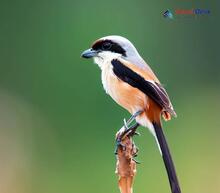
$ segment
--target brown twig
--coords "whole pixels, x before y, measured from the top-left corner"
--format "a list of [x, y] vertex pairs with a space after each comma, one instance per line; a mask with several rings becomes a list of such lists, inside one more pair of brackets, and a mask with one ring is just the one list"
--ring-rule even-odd
[[[121, 144], [118, 149], [117, 152], [117, 153], [116, 174], [119, 176], [118, 185], [121, 193], [132, 193], [133, 191], [133, 187], [134, 179], [136, 172], [136, 163], [137, 163], [134, 159], [134, 158], [137, 154], [137, 150], [138, 151], [132, 139], [132, 135], [133, 137], [134, 133], [129, 133], [125, 134], [121, 140]], [[118, 138], [118, 132], [116, 135], [116, 138]]]

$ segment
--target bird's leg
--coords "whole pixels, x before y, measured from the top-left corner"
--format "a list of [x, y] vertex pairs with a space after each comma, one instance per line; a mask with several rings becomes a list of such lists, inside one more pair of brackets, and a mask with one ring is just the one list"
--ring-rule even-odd
[[123, 135], [125, 132], [130, 130], [131, 129], [132, 131], [132, 127], [135, 127], [135, 124], [134, 126], [130, 126], [130, 129], [129, 126], [135, 119], [135, 118], [143, 112], [144, 111], [140, 110], [138, 111], [131, 116], [128, 120], [127, 122], [125, 118], [123, 121], [124, 121], [124, 126], [118, 131], [117, 136], [118, 136], [120, 137], [118, 138], [123, 138], [119, 136], [124, 136]]
[[127, 122], [125, 118], [124, 121], [124, 126], [127, 131], [129, 129], [129, 125], [135, 120], [135, 118], [143, 112], [144, 111], [140, 110], [138, 111], [131, 116], [128, 120]]

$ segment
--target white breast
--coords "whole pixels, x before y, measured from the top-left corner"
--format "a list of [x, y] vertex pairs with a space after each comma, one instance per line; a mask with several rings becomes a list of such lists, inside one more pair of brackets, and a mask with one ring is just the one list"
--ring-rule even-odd
[[111, 85], [112, 83], [112, 79], [116, 79], [116, 77], [113, 72], [113, 67], [111, 63], [112, 60], [115, 59], [116, 59], [122, 55], [115, 53], [113, 53], [108, 51], [104, 51], [100, 53], [99, 52], [99, 56], [94, 58], [94, 62], [97, 63], [100, 68], [102, 72], [101, 73], [101, 77], [103, 86], [107, 94], [111, 95], [113, 99], [117, 100], [116, 99], [116, 96], [114, 90]]
[[111, 89], [110, 82], [111, 84], [111, 78], [113, 75], [112, 66], [109, 62], [109, 64], [106, 64], [102, 69], [101, 77], [102, 81], [103, 87], [105, 90], [107, 94], [112, 94]]
[[111, 96], [117, 103], [118, 101], [118, 97], [121, 97], [117, 95], [119, 94], [118, 93], [116, 87], [118, 85], [114, 85], [117, 84], [119, 80], [118, 79], [115, 75], [113, 71], [113, 67], [111, 63], [109, 62], [105, 64], [101, 69], [102, 69], [101, 76], [102, 83], [103, 87], [107, 94]]

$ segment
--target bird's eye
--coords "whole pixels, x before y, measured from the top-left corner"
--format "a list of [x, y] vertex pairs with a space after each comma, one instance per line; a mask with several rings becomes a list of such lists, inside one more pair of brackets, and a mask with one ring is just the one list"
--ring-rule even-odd
[[109, 50], [111, 48], [112, 44], [110, 42], [106, 42], [102, 44], [102, 49], [105, 50]]

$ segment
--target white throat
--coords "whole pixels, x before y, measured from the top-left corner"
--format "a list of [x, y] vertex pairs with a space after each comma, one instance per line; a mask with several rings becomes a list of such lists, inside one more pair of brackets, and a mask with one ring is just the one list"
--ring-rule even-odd
[[102, 70], [106, 68], [107, 66], [110, 67], [109, 65], [111, 65], [111, 61], [114, 59], [116, 59], [122, 56], [121, 55], [121, 54], [116, 53], [108, 51], [103, 51], [99, 53], [97, 57], [94, 57], [94, 61], [101, 69]]

